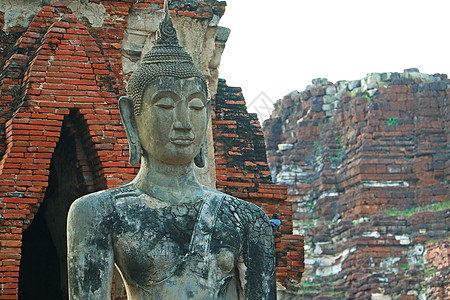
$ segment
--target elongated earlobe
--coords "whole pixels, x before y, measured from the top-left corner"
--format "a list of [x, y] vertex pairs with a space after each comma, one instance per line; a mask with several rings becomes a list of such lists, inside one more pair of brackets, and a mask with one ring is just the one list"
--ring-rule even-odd
[[136, 125], [134, 118], [134, 114], [132, 100], [129, 98], [124, 96], [119, 99], [119, 109], [123, 124], [127, 135], [129, 146], [129, 161], [131, 165], [135, 165], [140, 163], [141, 157], [141, 147]]
[[201, 144], [199, 153], [195, 156], [194, 161], [195, 165], [200, 168], [203, 168], [205, 165], [205, 156], [207, 153], [207, 147], [206, 136], [204, 136], [202, 144]]
[[195, 156], [194, 161], [195, 165], [200, 168], [204, 167], [206, 163], [206, 156], [204, 155], [208, 155], [208, 150], [207, 145], [206, 134], [208, 126], [210, 116], [211, 112], [211, 102], [212, 101], [208, 100], [206, 105], [207, 109], [207, 114], [205, 131], [199, 153]]

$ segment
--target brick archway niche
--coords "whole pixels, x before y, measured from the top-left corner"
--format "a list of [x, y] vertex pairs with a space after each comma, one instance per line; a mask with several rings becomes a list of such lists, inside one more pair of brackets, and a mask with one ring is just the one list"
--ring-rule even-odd
[[[7, 61], [10, 66], [22, 66], [23, 80], [16, 82], [3, 80], [3, 88], [12, 89], [11, 84], [19, 91], [15, 97], [8, 100], [9, 114], [5, 123], [5, 148], [0, 165], [0, 280], [2, 287], [0, 294], [1, 299], [27, 299], [39, 299], [39, 294], [46, 294], [45, 299], [59, 299], [54, 294], [65, 296], [65, 269], [65, 221], [68, 207], [72, 201], [83, 194], [124, 184], [133, 178], [137, 170], [126, 163], [127, 143], [117, 107], [117, 97], [116, 80], [109, 65], [97, 44], [84, 25], [63, 7], [46, 6], [34, 18], [27, 31], [17, 43], [19, 49], [27, 49], [35, 44], [40, 46], [30, 50], [29, 56], [15, 54]], [[46, 277], [46, 268], [49, 273], [60, 273], [55, 277]], [[44, 262], [46, 255], [54, 257], [48, 263]], [[3, 72], [14, 77], [10, 69]], [[35, 291], [49, 287], [52, 291]], [[31, 298], [26, 296], [28, 292], [33, 293]], [[31, 270], [33, 264], [39, 271]], [[69, 179], [62, 182], [62, 176]], [[16, 61], [22, 58], [22, 64]]]
[[106, 188], [106, 182], [103, 176], [94, 176], [101, 167], [100, 161], [94, 150], [92, 141], [88, 138], [89, 132], [85, 121], [77, 110], [73, 109], [64, 119], [59, 140], [52, 155], [47, 190], [40, 206], [31, 223], [23, 233], [22, 240], [20, 269], [19, 276], [19, 299], [53, 299], [57, 300], [68, 299], [67, 294], [66, 227], [66, 219], [69, 208], [74, 200], [88, 193]]

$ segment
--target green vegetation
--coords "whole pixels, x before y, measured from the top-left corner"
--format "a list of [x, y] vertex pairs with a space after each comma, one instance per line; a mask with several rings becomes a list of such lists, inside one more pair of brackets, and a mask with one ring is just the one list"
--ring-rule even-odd
[[320, 292], [322, 288], [320, 283], [315, 284], [315, 283], [310, 282], [306, 282], [302, 281], [302, 286], [301, 290], [304, 292], [312, 292], [312, 293], [316, 292]]
[[[330, 161], [337, 160], [341, 159], [344, 153], [345, 153], [346, 145], [344, 145], [336, 151], [335, 155], [328, 155], [328, 158]], [[341, 144], [340, 140], [341, 136], [337, 136], [339, 137], [336, 137], [336, 141], [341, 145]]]
[[332, 295], [336, 295], [340, 294], [340, 292], [335, 290], [334, 290], [329, 293]]
[[437, 271], [429, 268], [425, 268], [424, 270], [424, 274], [427, 275], [431, 275], [437, 273]]
[[378, 83], [379, 88], [380, 87], [388, 88], [387, 87], [389, 86], [389, 82], [381, 81]]
[[392, 207], [391, 210], [386, 210], [385, 213], [387, 215], [398, 215], [398, 211], [397, 207]]
[[432, 81], [430, 78], [424, 77], [419, 78], [421, 79], [422, 83], [428, 83]]
[[294, 221], [295, 227], [304, 228], [302, 229], [307, 229], [311, 228], [316, 227], [320, 220], [318, 219], [308, 219], [310, 220]]
[[303, 282], [303, 287], [311, 287], [316, 285], [311, 282]]
[[450, 208], [450, 201], [445, 201], [447, 202], [436, 203], [423, 207], [416, 207], [408, 209], [404, 211], [400, 211], [396, 208], [398, 207], [393, 207], [389, 210], [387, 210], [384, 212], [386, 215], [397, 216], [408, 217], [414, 214], [421, 212], [431, 212], [436, 211], [445, 210]]
[[398, 125], [398, 117], [394, 117], [396, 118], [391, 118], [387, 121], [387, 125]]
[[370, 96], [366, 94], [365, 94], [363, 95], [362, 96], [362, 97], [367, 99], [367, 101], [373, 101], [373, 96]]
[[314, 204], [312, 201], [308, 201], [307, 203], [306, 201], [306, 207], [311, 208], [315, 205]]

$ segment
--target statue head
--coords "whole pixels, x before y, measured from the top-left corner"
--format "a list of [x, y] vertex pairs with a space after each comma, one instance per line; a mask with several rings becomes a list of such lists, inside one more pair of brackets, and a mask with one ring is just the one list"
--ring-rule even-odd
[[169, 14], [166, 0], [164, 15], [157, 32], [155, 44], [149, 52], [145, 54], [139, 66], [129, 79], [127, 87], [127, 97], [122, 97], [119, 102], [119, 107], [128, 138], [130, 149], [130, 163], [134, 165], [140, 162], [141, 151], [165, 163], [172, 164], [184, 164], [194, 159], [197, 166], [204, 167], [203, 154], [200, 150], [206, 132], [206, 127], [210, 111], [207, 83], [202, 73], [194, 64], [192, 58], [178, 43], [178, 39]]

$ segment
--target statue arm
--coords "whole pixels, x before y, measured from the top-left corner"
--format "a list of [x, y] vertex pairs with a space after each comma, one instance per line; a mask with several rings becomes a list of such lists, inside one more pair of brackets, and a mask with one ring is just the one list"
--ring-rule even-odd
[[271, 226], [267, 217], [263, 211], [258, 207], [254, 206], [252, 213], [249, 217], [247, 236], [243, 249], [244, 251], [243, 255], [245, 268], [240, 268], [241, 272], [245, 272], [244, 294], [244, 299], [254, 300], [259, 299], [273, 300], [276, 299], [276, 284], [275, 261], [274, 240]]
[[107, 232], [104, 220], [104, 206], [98, 204], [99, 202], [95, 194], [91, 194], [76, 200], [72, 205], [69, 211], [67, 229], [68, 263], [69, 295], [69, 299], [73, 300], [84, 299], [97, 299], [102, 300], [111, 299], [111, 293], [114, 264], [114, 258], [111, 238]]

